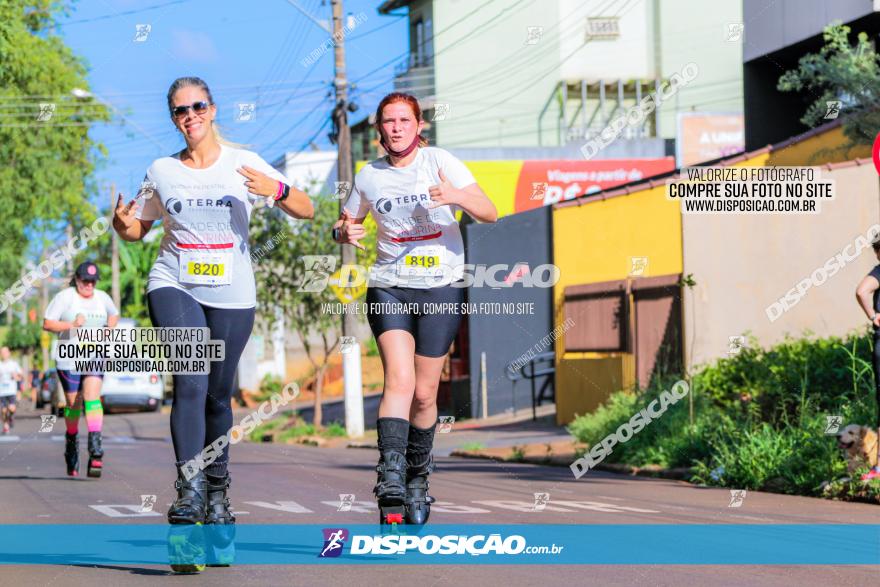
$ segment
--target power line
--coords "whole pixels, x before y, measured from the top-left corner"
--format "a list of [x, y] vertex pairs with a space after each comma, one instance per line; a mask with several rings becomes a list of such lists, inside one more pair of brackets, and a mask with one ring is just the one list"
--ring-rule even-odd
[[[267, 152], [272, 148], [284, 137], [290, 133], [310, 117], [302, 117], [301, 119], [282, 133], [268, 145], [263, 148], [263, 152]], [[320, 133], [330, 121], [330, 111], [325, 111], [324, 118], [324, 122], [318, 130], [304, 145], [300, 150], [304, 150]]]
[[387, 27], [395, 24], [401, 20], [401, 19], [408, 18], [408, 15], [402, 15], [397, 18], [392, 20], [391, 20], [385, 24], [369, 31], [363, 33], [346, 39], [348, 42], [352, 42], [361, 38], [363, 38], [379, 31]]
[[172, 1], [160, 4], [150, 6], [139, 9], [122, 12], [117, 12], [113, 14], [97, 16], [92, 18], [69, 21], [62, 23], [56, 23], [56, 26], [62, 27], [74, 24], [79, 24], [110, 19], [122, 16], [127, 16], [141, 13], [169, 6], [188, 2], [191, 0], [172, 0]]
[[[472, 79], [479, 78], [479, 83], [485, 83], [485, 76], [486, 72], [493, 72], [492, 77], [498, 76], [498, 65], [504, 61], [509, 61], [509, 57], [499, 61], [492, 66], [461, 80], [465, 82]], [[465, 35], [434, 54], [435, 58], [455, 45], [469, 38], [471, 35]], [[511, 10], [515, 5], [513, 5], [503, 10], [493, 18], [493, 24], [488, 27], [482, 28], [478, 26], [474, 28], [480, 29], [481, 34], [499, 22], [497, 19], [504, 11]], [[563, 18], [559, 18], [559, 22], [548, 29], [552, 30], [560, 26], [563, 21], [569, 19], [580, 7]], [[433, 74], [427, 73], [413, 77], [418, 78], [425, 77], [433, 79]], [[509, 64], [502, 69], [517, 68], [519, 64]], [[530, 52], [527, 58], [529, 61], [533, 60], [534, 52]], [[385, 84], [381, 83], [366, 90], [370, 91]], [[547, 48], [546, 44], [541, 49], [542, 52], [546, 52]], [[458, 90], [458, 82], [456, 82], [456, 90]], [[606, 10], [604, 7], [596, 10]], [[612, 4], [616, 0], [610, 0]], [[551, 45], [550, 49], [554, 49]]]
[[[288, 62], [294, 54], [298, 54], [305, 42], [306, 36], [302, 34], [298, 35], [295, 49], [293, 45], [287, 41], [298, 29], [298, 21], [294, 21], [289, 32], [282, 45], [283, 52], [279, 52], [268, 71], [263, 81], [267, 81], [273, 77], [273, 70], [278, 78], [282, 78], [289, 69]], [[313, 10], [317, 7], [317, 3], [313, 3], [308, 10]], [[272, 69], [277, 65], [277, 70]]]
[[[532, 84], [533, 83], [544, 78], [555, 71], [561, 66], [575, 55], [585, 46], [589, 43], [589, 40], [584, 42], [576, 48], [568, 55], [560, 61], [548, 69], [542, 74], [537, 77], [531, 77]], [[475, 112], [456, 119], [457, 121], [466, 120], [480, 115], [484, 112], [505, 103], [507, 99], [513, 96], [514, 94], [508, 96], [486, 108], [481, 109]], [[619, 11], [615, 16], [620, 17], [623, 13]]]
[[[494, 83], [495, 79], [499, 81], [511, 79], [513, 72], [523, 71], [525, 67], [557, 52], [557, 47], [549, 43], [544, 43], [539, 47], [533, 50], [526, 49], [527, 45], [523, 45], [517, 51], [519, 55], [503, 58], [491, 66], [462, 79], [456, 81], [452, 90], [445, 93], [443, 97], [471, 91], [473, 87]], [[584, 6], [580, 6], [548, 28], [548, 32], [560, 28], [557, 35], [561, 44], [564, 34], [578, 31], [582, 23], [577, 19], [571, 18]], [[601, 13], [611, 8], [616, 0], [609, 0], [601, 7], [594, 8], [596, 12]], [[569, 27], [562, 27], [562, 22], [570, 22]], [[523, 57], [523, 61], [516, 61]], [[505, 66], [500, 65], [506, 62]], [[546, 33], [542, 33], [542, 38]]]
[[[425, 43], [430, 41], [459, 24], [465, 21], [471, 16], [486, 7], [495, 2], [497, 0], [489, 0], [489, 1], [481, 5], [444, 29], [435, 33], [430, 38], [425, 39]], [[403, 54], [395, 57], [367, 73], [357, 79], [352, 81], [352, 83], [357, 83], [368, 77], [374, 73], [383, 69], [389, 65], [398, 62], [401, 58], [409, 55], [409, 49]], [[518, 0], [518, 3], [523, 0]]]
[[[66, 100], [72, 100], [70, 93], [60, 93], [52, 95], [20, 94], [14, 94], [0, 95], [0, 101], [6, 100], [17, 101], [27, 101], [27, 99]], [[250, 89], [260, 88], [264, 86], [276, 86], [293, 85], [298, 82], [293, 81], [281, 81], [277, 82], [272, 82], [231, 86], [211, 86], [212, 92], [218, 93], [226, 91]], [[115, 98], [122, 97], [137, 96], [143, 99], [153, 99], [154, 96], [161, 100], [164, 104], [165, 90], [151, 90], [153, 91], [101, 93], [102, 96]], [[280, 87], [270, 91], [275, 92], [287, 91], [286, 89]], [[324, 82], [310, 82], [314, 84], [324, 85]]]
[[[272, 113], [269, 118], [260, 128], [260, 129], [253, 134], [248, 142], [253, 142], [254, 139], [267, 128], [276, 117], [279, 111], [283, 108], [294, 98], [301, 87], [317, 68], [312, 67], [300, 81], [300, 83], [294, 88], [286, 99], [279, 104], [279, 108]], [[280, 136], [272, 144], [274, 145], [277, 140], [280, 140]], [[273, 105], [269, 107], [275, 107]]]

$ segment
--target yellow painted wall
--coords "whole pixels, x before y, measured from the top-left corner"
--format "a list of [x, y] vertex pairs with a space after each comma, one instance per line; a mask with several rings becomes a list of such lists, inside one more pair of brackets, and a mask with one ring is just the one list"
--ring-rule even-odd
[[[553, 210], [554, 261], [560, 270], [560, 280], [554, 288], [555, 325], [562, 331], [564, 289], [568, 286], [626, 279], [631, 271], [631, 257], [648, 257], [648, 264], [643, 276], [647, 277], [682, 273], [681, 215], [678, 202], [667, 200], [663, 186], [627, 195], [581, 205], [557, 208]], [[564, 353], [564, 333], [557, 343], [556, 399], [557, 405], [557, 421], [561, 424], [571, 421], [576, 413], [583, 414], [593, 410], [614, 391], [630, 387], [635, 381], [635, 364], [633, 355], [624, 353]]]
[[617, 390], [629, 388], [633, 385], [635, 370], [633, 354], [619, 354], [601, 356], [592, 352], [593, 358], [565, 359], [558, 364], [555, 377], [556, 393], [556, 415], [557, 423], [562, 425], [572, 421], [576, 416], [591, 413], [603, 403], [611, 393]]
[[477, 182], [490, 199], [495, 205], [500, 218], [514, 213], [516, 189], [523, 163], [520, 159], [512, 161], [469, 161], [465, 163], [474, 176]]
[[553, 210], [554, 260], [560, 269], [561, 278], [555, 289], [555, 298], [561, 303], [564, 286], [623, 279], [628, 276], [631, 267], [630, 256], [649, 256], [646, 277], [681, 272], [681, 220], [678, 202], [666, 199], [664, 186], [627, 195], [593, 202], [580, 206], [567, 206]]

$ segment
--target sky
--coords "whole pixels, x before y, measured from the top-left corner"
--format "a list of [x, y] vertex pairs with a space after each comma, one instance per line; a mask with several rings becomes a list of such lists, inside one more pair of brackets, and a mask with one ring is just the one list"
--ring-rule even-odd
[[[331, 7], [327, 0], [76, 0], [67, 16], [59, 18], [57, 32], [76, 55], [85, 60], [90, 91], [95, 97], [111, 105], [115, 113], [110, 123], [93, 126], [90, 136], [107, 146], [108, 154], [96, 173], [97, 183], [107, 195], [111, 182], [130, 198], [153, 159], [179, 151], [185, 145], [168, 117], [165, 95], [170, 84], [176, 77], [194, 75], [207, 81], [218, 108], [218, 120], [224, 137], [260, 154], [266, 161], [275, 161], [285, 153], [307, 149], [310, 140], [321, 149], [333, 149], [327, 138], [329, 123], [321, 130], [332, 109], [333, 50], [327, 33], [295, 7], [330, 25]], [[352, 15], [355, 25], [345, 40], [348, 79], [356, 84], [351, 96], [361, 108], [349, 116], [350, 124], [364, 118], [393, 87], [394, 66], [406, 58], [408, 39], [406, 16], [380, 16], [376, 10], [381, 0], [344, 0], [344, 12]], [[240, 104], [256, 104], [254, 120], [236, 120]], [[308, 57], [324, 44], [326, 51], [312, 62]], [[149, 25], [149, 31], [138, 38], [138, 25]]]

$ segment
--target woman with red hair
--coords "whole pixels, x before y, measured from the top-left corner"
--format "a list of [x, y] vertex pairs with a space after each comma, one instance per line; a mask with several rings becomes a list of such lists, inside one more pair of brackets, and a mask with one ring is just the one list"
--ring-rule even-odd
[[367, 317], [381, 354], [385, 380], [377, 425], [380, 459], [377, 467], [378, 479], [374, 489], [380, 509], [380, 523], [404, 522], [424, 525], [430, 512], [427, 477], [433, 469], [432, 449], [437, 417], [436, 399], [442, 367], [460, 322], [460, 310], [464, 297], [462, 277], [464, 270], [464, 246], [455, 213], [462, 210], [479, 222], [495, 222], [498, 212], [462, 162], [443, 149], [427, 146], [427, 141], [421, 134], [425, 125], [417, 99], [404, 93], [391, 93], [381, 100], [376, 112], [376, 126], [386, 155], [365, 166], [355, 177], [351, 193], [333, 230], [336, 242], [364, 248], [358, 241], [366, 234], [362, 223], [369, 211], [377, 225], [377, 259], [370, 275], [367, 297]]

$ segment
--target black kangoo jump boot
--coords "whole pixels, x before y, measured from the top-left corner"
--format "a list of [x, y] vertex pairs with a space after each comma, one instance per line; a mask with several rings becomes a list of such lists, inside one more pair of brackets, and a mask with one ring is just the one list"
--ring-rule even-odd
[[380, 511], [380, 524], [387, 524], [404, 523], [406, 488], [405, 482], [406, 476], [406, 462], [404, 453], [398, 451], [390, 450], [382, 453], [376, 469], [378, 474], [377, 483], [374, 489]]
[[89, 455], [87, 475], [90, 477], [100, 478], [102, 473], [104, 452], [102, 448], [102, 434], [100, 431], [88, 432], [88, 449]]
[[428, 494], [428, 476], [434, 469], [433, 456], [429, 454], [427, 458], [414, 466], [410, 464], [407, 469], [406, 498], [406, 524], [422, 525], [427, 522], [430, 514], [430, 505], [436, 500]]
[[207, 485], [207, 502], [205, 524], [235, 524], [235, 517], [232, 512], [229, 499], [227, 493], [231, 480], [228, 472], [223, 476], [218, 477], [211, 475], [206, 475]]
[[64, 455], [67, 468], [67, 475], [73, 477], [78, 477], [78, 433], [66, 433], [65, 438], [66, 442]]
[[171, 506], [167, 515], [170, 524], [191, 524], [204, 523], [206, 514], [207, 490], [207, 481], [204, 471], [199, 470], [188, 480], [185, 475], [183, 466], [178, 465], [178, 479], [174, 482], [177, 490], [177, 498]]
[[227, 493], [231, 479], [227, 471], [223, 476], [206, 475], [207, 483], [206, 533], [208, 538], [208, 551], [207, 566], [212, 567], [229, 566], [234, 562], [235, 554], [234, 540], [235, 536], [235, 519]]
[[434, 469], [434, 463], [432, 454], [433, 440], [436, 427], [436, 423], [428, 428], [421, 428], [411, 425], [408, 431], [408, 441], [406, 457], [408, 466], [407, 473], [406, 520], [407, 524], [422, 525], [427, 522], [430, 514], [430, 505], [436, 500], [428, 494], [428, 476]]
[[380, 458], [376, 468], [377, 474], [377, 481], [374, 491], [380, 512], [380, 524], [403, 524], [405, 513], [406, 483], [406, 470], [407, 466], [405, 452], [409, 425], [408, 421], [397, 418], [379, 418], [377, 425]]

